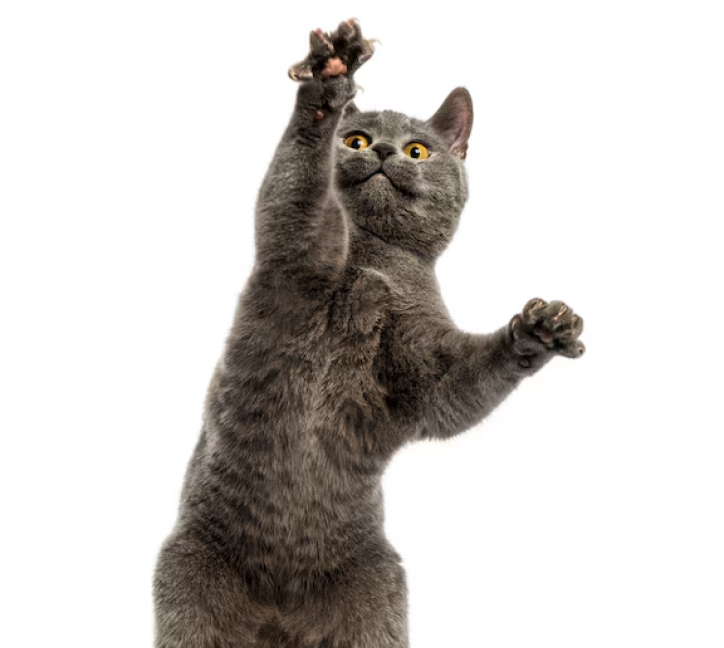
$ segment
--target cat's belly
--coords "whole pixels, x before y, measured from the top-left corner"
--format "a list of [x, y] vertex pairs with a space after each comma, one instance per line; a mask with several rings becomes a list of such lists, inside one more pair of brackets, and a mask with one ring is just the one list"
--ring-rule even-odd
[[369, 436], [374, 409], [382, 406], [369, 391], [370, 363], [358, 346], [346, 344], [324, 330], [313, 336], [306, 330], [304, 353], [300, 353], [299, 334], [293, 340], [280, 339], [275, 352], [249, 349], [247, 358], [238, 353], [234, 368], [224, 361], [219, 365], [209, 393], [206, 424], [207, 442], [198, 469], [204, 477], [190, 480], [189, 501], [197, 503], [196, 509], [204, 514], [197, 522], [214, 527], [214, 534], [228, 535], [229, 545], [251, 563], [294, 565], [299, 569], [330, 569], [356, 551], [361, 544], [383, 541], [383, 518], [380, 479], [384, 461], [379, 458]]

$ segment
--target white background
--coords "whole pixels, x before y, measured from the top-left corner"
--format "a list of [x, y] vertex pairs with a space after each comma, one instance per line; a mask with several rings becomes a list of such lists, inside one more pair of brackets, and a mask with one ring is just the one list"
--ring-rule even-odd
[[467, 164], [472, 193], [457, 237], [438, 265], [443, 295], [459, 327], [479, 333], [499, 328], [531, 297], [563, 298], [585, 317], [588, 354], [578, 362], [558, 359], [518, 390], [486, 423], [451, 442], [419, 445], [400, 452], [385, 478], [388, 533], [408, 568], [411, 647], [722, 647], [724, 643], [724, 463], [721, 221], [724, 216], [724, 24], [720, 3], [691, 1], [434, 3], [362, 2], [39, 2], [15, 0], [0, 8], [0, 258], [1, 606], [0, 644], [13, 648], [56, 646], [107, 648], [152, 645], [151, 577], [157, 550], [173, 524], [183, 472], [198, 435], [206, 387], [232, 318], [236, 299], [252, 266], [253, 207], [258, 186], [291, 110], [296, 86], [285, 77], [288, 66], [305, 55], [308, 30], [357, 15], [367, 35], [382, 39], [374, 59], [358, 74], [361, 109], [396, 109], [426, 119], [455, 85], [466, 85], [474, 98], [475, 120]]

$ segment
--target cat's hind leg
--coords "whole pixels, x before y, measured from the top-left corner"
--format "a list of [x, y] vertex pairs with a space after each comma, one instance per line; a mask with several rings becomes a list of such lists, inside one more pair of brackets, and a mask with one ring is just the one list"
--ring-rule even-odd
[[291, 640], [291, 646], [309, 648], [408, 648], [407, 610], [405, 576], [397, 554], [389, 548], [378, 546], [361, 552], [355, 560], [343, 563], [331, 573], [326, 574], [322, 584], [312, 588], [304, 594], [304, 603], [295, 610], [283, 617], [283, 636]]
[[154, 592], [156, 620], [154, 648], [236, 648], [255, 646], [257, 631], [275, 615], [275, 609], [254, 602], [240, 576], [223, 558], [195, 539], [171, 536], [162, 549], [154, 577]]

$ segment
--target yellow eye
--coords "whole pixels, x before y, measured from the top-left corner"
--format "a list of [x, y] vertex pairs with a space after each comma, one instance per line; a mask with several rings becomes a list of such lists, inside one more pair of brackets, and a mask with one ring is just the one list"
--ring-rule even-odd
[[418, 142], [414, 142], [407, 145], [404, 149], [405, 154], [410, 157], [414, 159], [425, 159], [429, 157], [429, 153], [427, 147], [422, 144]]
[[345, 146], [357, 150], [361, 150], [366, 148], [370, 145], [370, 141], [365, 135], [359, 134], [354, 134], [347, 137], [344, 141]]

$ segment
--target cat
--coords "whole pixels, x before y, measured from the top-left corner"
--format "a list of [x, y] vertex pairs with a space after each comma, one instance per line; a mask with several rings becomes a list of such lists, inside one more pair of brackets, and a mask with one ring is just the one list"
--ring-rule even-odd
[[583, 354], [582, 319], [562, 302], [533, 299], [503, 327], [491, 334], [472, 334], [456, 329], [442, 301], [435, 275], [435, 261], [452, 239], [468, 194], [464, 164], [473, 118], [471, 95], [463, 88], [455, 88], [426, 122], [393, 111], [360, 112], [354, 104], [354, 73], [373, 54], [373, 43], [362, 36], [358, 22], [351, 19], [331, 33], [311, 32], [309, 56], [290, 68], [289, 75], [300, 83], [293, 114], [259, 191], [255, 219], [255, 265], [240, 298], [233, 325], [208, 391], [201, 436], [187, 469], [177, 523], [161, 549], [154, 577], [156, 648], [402, 648], [408, 646], [405, 575], [398, 555], [384, 536], [381, 476], [393, 453], [412, 440], [449, 438], [479, 423], [527, 377], [557, 355], [575, 358]]

